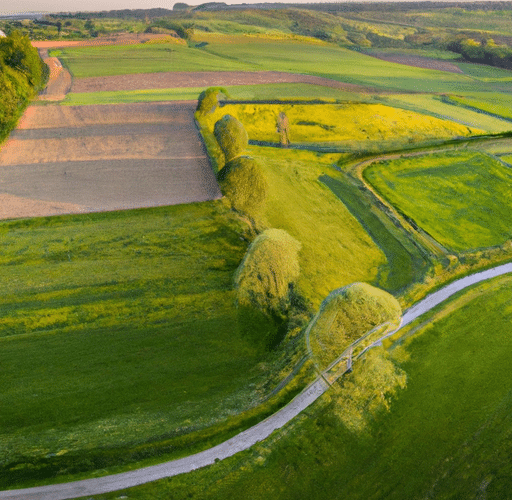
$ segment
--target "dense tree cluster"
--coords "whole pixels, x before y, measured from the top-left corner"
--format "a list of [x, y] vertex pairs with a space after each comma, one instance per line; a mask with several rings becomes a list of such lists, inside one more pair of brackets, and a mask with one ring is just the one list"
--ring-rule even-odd
[[466, 59], [473, 62], [495, 66], [508, 69], [512, 69], [512, 49], [505, 45], [497, 45], [492, 38], [479, 41], [469, 38], [464, 38], [451, 43], [448, 47], [449, 50], [460, 54]]
[[18, 31], [13, 31], [9, 36], [0, 38], [0, 139], [5, 138], [15, 125], [17, 120], [28, 103], [44, 85], [48, 77], [48, 67], [42, 62], [37, 51], [31, 44], [27, 36], [22, 36]]

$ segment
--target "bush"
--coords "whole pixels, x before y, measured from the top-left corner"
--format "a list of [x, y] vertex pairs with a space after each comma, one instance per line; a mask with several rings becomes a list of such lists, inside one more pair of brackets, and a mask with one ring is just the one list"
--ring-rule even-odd
[[267, 184], [259, 165], [254, 159], [247, 157], [238, 157], [230, 162], [219, 172], [218, 177], [223, 193], [229, 200], [233, 209], [243, 213], [254, 219], [259, 215], [263, 206], [266, 197], [267, 189]]
[[302, 245], [285, 231], [280, 229], [268, 229], [254, 239], [235, 274], [234, 280], [237, 293], [237, 302], [239, 310], [239, 323], [243, 334], [250, 337], [255, 343], [262, 344], [268, 348], [274, 346], [278, 340], [282, 339], [288, 312], [290, 308], [291, 292], [294, 283], [299, 276], [300, 270], [298, 254]]
[[254, 239], [236, 272], [234, 278], [237, 291], [237, 298], [238, 304], [250, 305], [270, 314], [285, 317], [290, 304], [290, 287], [299, 276], [300, 270], [298, 255], [301, 244], [285, 231], [280, 229], [271, 228], [264, 231]]
[[397, 396], [398, 392], [406, 387], [407, 383], [406, 373], [394, 364], [385, 350], [381, 347], [376, 347], [367, 352], [364, 358], [355, 364], [353, 374], [342, 380], [342, 388], [334, 398], [335, 403], [334, 407], [335, 412], [349, 431], [358, 433], [368, 430], [369, 425], [380, 412], [389, 411], [392, 399]]
[[205, 114], [210, 113], [214, 111], [218, 105], [219, 101], [219, 97], [223, 94], [227, 96], [228, 94], [225, 88], [219, 87], [211, 87], [201, 92], [198, 98], [198, 103], [196, 111], [201, 114]]
[[317, 318], [310, 332], [311, 347], [319, 365], [324, 368], [333, 361], [354, 341], [376, 326], [389, 322], [398, 325], [400, 321], [402, 312], [398, 301], [389, 293], [365, 283], [354, 283], [333, 292], [322, 304]]
[[225, 156], [226, 163], [228, 163], [239, 156], [243, 154], [247, 147], [248, 143], [248, 135], [242, 123], [234, 117], [228, 114], [216, 122], [214, 128], [214, 134], [217, 141]]

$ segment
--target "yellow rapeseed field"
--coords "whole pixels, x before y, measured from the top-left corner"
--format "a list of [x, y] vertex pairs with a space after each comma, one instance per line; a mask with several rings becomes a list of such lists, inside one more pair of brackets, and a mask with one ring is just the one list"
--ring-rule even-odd
[[381, 141], [389, 139], [404, 139], [411, 143], [440, 138], [447, 138], [471, 135], [480, 131], [460, 124], [410, 111], [395, 108], [381, 104], [344, 102], [346, 103], [312, 104], [228, 104], [219, 107], [207, 118], [211, 129], [216, 121], [226, 114], [231, 114], [243, 123], [251, 140], [274, 143], [280, 142], [277, 130], [277, 118], [280, 112], [284, 112], [288, 118], [290, 142], [295, 143], [339, 143], [359, 141]]

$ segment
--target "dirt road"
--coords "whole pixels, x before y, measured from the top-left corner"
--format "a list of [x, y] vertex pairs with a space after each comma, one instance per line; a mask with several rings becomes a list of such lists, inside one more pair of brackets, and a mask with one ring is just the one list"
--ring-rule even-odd
[[[228, 440], [208, 450], [180, 459], [154, 466], [114, 475], [68, 483], [0, 492], [0, 500], [63, 500], [121, 490], [138, 485], [188, 472], [209, 465], [249, 448], [282, 427], [320, 397], [330, 387], [323, 379], [319, 378], [283, 408], [265, 420]], [[408, 324], [423, 314], [429, 311], [457, 292], [482, 281], [505, 274], [512, 273], [512, 262], [462, 278], [433, 293], [406, 311], [403, 317], [402, 326]]]

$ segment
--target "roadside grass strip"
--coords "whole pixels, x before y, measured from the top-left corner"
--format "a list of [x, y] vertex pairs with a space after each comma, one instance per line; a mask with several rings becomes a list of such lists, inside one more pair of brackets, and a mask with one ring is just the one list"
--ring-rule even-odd
[[399, 211], [411, 219], [438, 242], [455, 252], [461, 252], [500, 245], [511, 238], [512, 214], [512, 196], [510, 188], [512, 180], [512, 173], [509, 168], [490, 156], [474, 151], [432, 154], [374, 163], [364, 171], [364, 178]]

